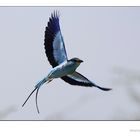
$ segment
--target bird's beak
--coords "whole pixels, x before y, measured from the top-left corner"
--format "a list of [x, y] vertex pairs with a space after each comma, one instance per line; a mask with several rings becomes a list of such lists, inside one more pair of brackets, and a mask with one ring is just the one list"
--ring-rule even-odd
[[83, 60], [79, 60], [80, 63], [85, 62]]

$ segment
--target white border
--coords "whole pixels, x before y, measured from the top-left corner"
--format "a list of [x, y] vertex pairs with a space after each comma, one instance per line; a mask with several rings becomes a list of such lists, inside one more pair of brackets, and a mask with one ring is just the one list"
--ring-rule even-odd
[[0, 5], [3, 6], [139, 6], [140, 4], [140, 0], [0, 0]]
[[75, 140], [98, 140], [102, 139], [113, 140], [130, 140], [128, 139], [135, 140], [139, 140], [140, 138], [140, 122], [136, 121], [132, 122], [128, 121], [121, 122], [123, 121], [118, 121], [114, 122], [110, 121], [49, 121], [35, 121], [37, 122], [29, 121], [31, 122], [23, 121], [22, 122], [18, 121], [14, 122], [15, 121], [7, 122], [1, 122], [0, 125], [1, 139], [8, 140], [20, 140], [18, 139], [25, 140]]
[[[0, 138], [6, 140], [17, 140], [21, 139], [28, 140], [28, 139], [33, 140], [60, 140], [58, 139], [65, 140], [98, 140], [102, 139], [113, 140], [125, 139], [130, 140], [128, 139], [135, 140], [140, 139], [140, 122], [138, 121], [84, 121], [58, 121], [60, 122], [54, 121], [49, 121], [51, 122], [45, 121], [12, 121], [1, 121], [0, 124]], [[136, 6], [140, 5], [140, 0], [98, 0], [94, 1], [90, 0], [70, 0], [70, 2], [66, 0], [38, 0], [40, 1], [32, 0], [1, 0], [0, 3], [1, 6]]]

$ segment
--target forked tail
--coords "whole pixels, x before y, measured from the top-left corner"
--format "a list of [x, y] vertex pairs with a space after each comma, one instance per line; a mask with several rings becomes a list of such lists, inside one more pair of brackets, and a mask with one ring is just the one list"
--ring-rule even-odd
[[[45, 77], [44, 79], [39, 82], [35, 87], [34, 89], [29, 95], [23, 104], [22, 107], [25, 105], [33, 93], [36, 91], [35, 101], [36, 103], [37, 112], [39, 113], [38, 100], [37, 101], [38, 96], [38, 92], [40, 88], [44, 83], [48, 81], [48, 79], [47, 81]], [[49, 80], [49, 82], [50, 82], [50, 81]]]

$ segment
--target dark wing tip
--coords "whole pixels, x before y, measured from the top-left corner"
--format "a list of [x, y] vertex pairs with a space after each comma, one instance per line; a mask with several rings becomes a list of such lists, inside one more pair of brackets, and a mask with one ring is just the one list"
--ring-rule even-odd
[[57, 10], [53, 10], [55, 11], [51, 14], [51, 18], [58, 18], [58, 20], [60, 16], [60, 12]]
[[98, 86], [95, 86], [98, 88], [104, 91], [109, 91], [113, 89], [110, 88], [106, 88]]
[[45, 52], [51, 65], [54, 67], [58, 65], [55, 60], [53, 54], [53, 46], [52, 48], [53, 44], [53, 41], [55, 37], [56, 34], [58, 34], [56, 33], [60, 31], [59, 20], [59, 13], [58, 11], [54, 11], [51, 15], [47, 24], [47, 26], [45, 30], [45, 35], [44, 42], [45, 48]]
[[78, 74], [88, 81], [89, 82], [79, 81], [68, 76], [61, 77], [61, 79], [68, 83], [72, 85], [82, 86], [87, 87], [96, 87], [104, 91], [108, 91], [113, 89], [109, 88], [107, 88], [101, 87], [88, 80], [88, 79], [79, 73], [75, 72]]
[[51, 14], [51, 17], [49, 19], [48, 26], [49, 30], [53, 32], [55, 34], [60, 30], [59, 21], [59, 12], [55, 11]]
[[81, 82], [71, 78], [72, 77], [65, 76], [63, 77], [61, 77], [61, 79], [68, 83], [72, 85], [80, 86], [89, 87], [93, 87], [94, 86], [93, 83], [89, 82], [88, 83], [84, 82]]

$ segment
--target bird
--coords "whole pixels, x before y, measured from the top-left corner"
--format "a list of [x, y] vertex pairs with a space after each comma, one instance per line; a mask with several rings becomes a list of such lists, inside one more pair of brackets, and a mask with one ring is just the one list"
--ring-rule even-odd
[[23, 104], [22, 107], [24, 106], [32, 94], [36, 91], [36, 95], [35, 98], [37, 111], [39, 114], [39, 109], [37, 101], [38, 93], [39, 89], [45, 82], [46, 84], [57, 78], [60, 78], [71, 85], [81, 86], [88, 87], [95, 87], [101, 89], [99, 90], [108, 91], [112, 89], [110, 88], [106, 88], [99, 86], [78, 72], [76, 70], [83, 61], [83, 60], [80, 59], [76, 57], [69, 59], [68, 58], [66, 51], [64, 42], [59, 23], [60, 15], [58, 12], [59, 11], [54, 11], [51, 15], [47, 24], [45, 31], [45, 38], [44, 40], [45, 52], [49, 62], [52, 67], [51, 71], [39, 82], [36, 84], [34, 89], [30, 94]]

